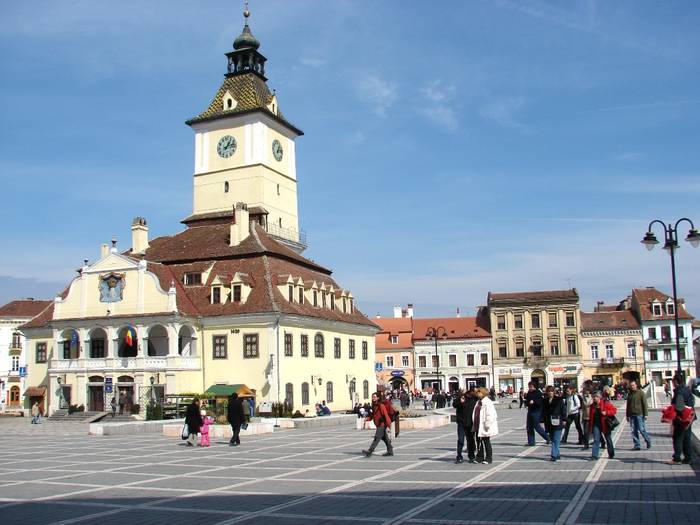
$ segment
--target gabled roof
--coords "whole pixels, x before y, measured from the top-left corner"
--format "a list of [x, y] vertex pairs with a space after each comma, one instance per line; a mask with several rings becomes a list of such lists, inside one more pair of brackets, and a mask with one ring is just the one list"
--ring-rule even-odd
[[22, 300], [14, 300], [0, 307], [0, 318], [26, 318], [31, 319], [40, 313], [49, 306], [53, 302], [50, 300], [44, 300], [24, 299]]
[[[647, 288], [633, 289], [632, 293], [633, 305], [638, 310], [638, 314], [642, 322], [656, 320], [674, 320], [674, 315], [667, 314], [664, 305], [669, 301], [673, 302], [673, 298], [652, 287]], [[678, 319], [691, 320], [694, 318], [686, 309], [683, 298], [678, 298]], [[652, 305], [655, 300], [662, 304], [661, 315], [653, 315]]]
[[[377, 350], [396, 350], [413, 348], [413, 322], [412, 318], [404, 317], [406, 318], [378, 318], [373, 321], [380, 327], [380, 331], [375, 335], [375, 344]], [[392, 336], [398, 337], [398, 341], [395, 345], [391, 341]]]
[[413, 319], [414, 341], [422, 341], [429, 340], [427, 334], [429, 329], [442, 327], [446, 330], [447, 334], [446, 340], [478, 338], [491, 338], [488, 317], [482, 317], [437, 318], [419, 319]]
[[544, 302], [579, 302], [578, 291], [574, 288], [567, 290], [535, 291], [531, 292], [515, 292], [497, 293], [489, 292], [488, 297], [488, 303], [490, 307], [492, 303], [513, 304], [530, 304]]
[[589, 313], [581, 312], [581, 323], [582, 331], [599, 331], [622, 330], [636, 330], [640, 329], [640, 324], [633, 314], [631, 310], [623, 310], [621, 311], [604, 311]]

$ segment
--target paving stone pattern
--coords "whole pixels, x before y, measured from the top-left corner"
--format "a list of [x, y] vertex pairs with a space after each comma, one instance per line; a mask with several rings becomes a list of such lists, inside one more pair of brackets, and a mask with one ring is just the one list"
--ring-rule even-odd
[[493, 465], [454, 464], [456, 433], [454, 426], [428, 431], [404, 431], [395, 444], [396, 456], [363, 458], [359, 452], [369, 444], [371, 434], [344, 427], [307, 430], [285, 430], [244, 440], [242, 447], [231, 448], [223, 440], [213, 440], [211, 448], [187, 448], [182, 441], [154, 435], [127, 437], [88, 437], [85, 424], [48, 422], [35, 426], [25, 419], [0, 419], [0, 429], [7, 443], [0, 451], [0, 521], [1, 525], [138, 524], [189, 524], [225, 525], [238, 523], [279, 525], [322, 524], [562, 524], [686, 524], [696, 522], [700, 512], [700, 476], [691, 466], [666, 466], [672, 449], [667, 426], [660, 423], [657, 412], [647, 422], [654, 440], [652, 450], [633, 451], [629, 428], [624, 422], [616, 434], [616, 459], [589, 461], [589, 454], [574, 445], [564, 445], [560, 462], [550, 463], [548, 446], [525, 447], [524, 412], [499, 408], [501, 435], [495, 439]]

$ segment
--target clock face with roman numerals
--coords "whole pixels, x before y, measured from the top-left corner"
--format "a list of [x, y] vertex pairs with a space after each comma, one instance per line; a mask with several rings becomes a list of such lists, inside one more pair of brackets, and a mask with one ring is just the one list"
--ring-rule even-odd
[[283, 157], [283, 149], [281, 144], [279, 140], [275, 139], [272, 144], [272, 150], [274, 158], [278, 161], [281, 161]]
[[225, 158], [229, 158], [235, 153], [237, 145], [235, 138], [229, 135], [227, 135], [222, 137], [219, 141], [217, 145], [217, 152], [220, 157]]

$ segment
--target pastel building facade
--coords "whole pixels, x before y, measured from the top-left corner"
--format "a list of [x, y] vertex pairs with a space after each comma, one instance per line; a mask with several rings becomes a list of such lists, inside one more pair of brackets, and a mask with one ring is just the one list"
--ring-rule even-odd
[[373, 321], [381, 328], [375, 335], [376, 358], [375, 369], [378, 385], [392, 389], [414, 390], [416, 387], [413, 336], [413, 321], [412, 317], [405, 316], [390, 318], [377, 318]]

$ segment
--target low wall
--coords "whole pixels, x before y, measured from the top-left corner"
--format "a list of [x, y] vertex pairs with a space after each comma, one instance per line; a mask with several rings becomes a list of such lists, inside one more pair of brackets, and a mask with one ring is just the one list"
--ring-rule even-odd
[[[448, 425], [450, 424], [450, 414], [434, 414], [425, 416], [401, 419], [399, 425], [401, 430], [421, 430], [432, 429]], [[356, 430], [375, 430], [376, 427], [372, 421], [368, 421], [365, 423], [364, 419], [356, 419]]]
[[280, 428], [287, 428], [289, 429], [294, 428], [293, 420], [290, 418], [279, 418], [265, 417], [261, 417], [260, 420], [261, 423], [271, 424]]
[[[240, 435], [245, 436], [272, 433], [274, 430], [274, 425], [271, 423], [249, 423], [247, 429], [241, 430]], [[210, 438], [223, 438], [230, 439], [232, 436], [232, 430], [230, 425], [210, 425]], [[169, 437], [180, 437], [183, 427], [184, 419], [178, 424], [167, 424], [162, 426], [162, 435]]]
[[342, 426], [343, 425], [352, 426], [358, 418], [355, 414], [333, 414], [329, 416], [319, 416], [312, 418], [295, 418], [290, 420], [294, 423], [294, 428], [316, 428]]
[[171, 420], [135, 421], [121, 422], [104, 422], [90, 423], [89, 428], [89, 435], [98, 436], [123, 435], [129, 435], [151, 433], [161, 433], [165, 426], [172, 425], [181, 427], [184, 423], [184, 419], [173, 419]]

